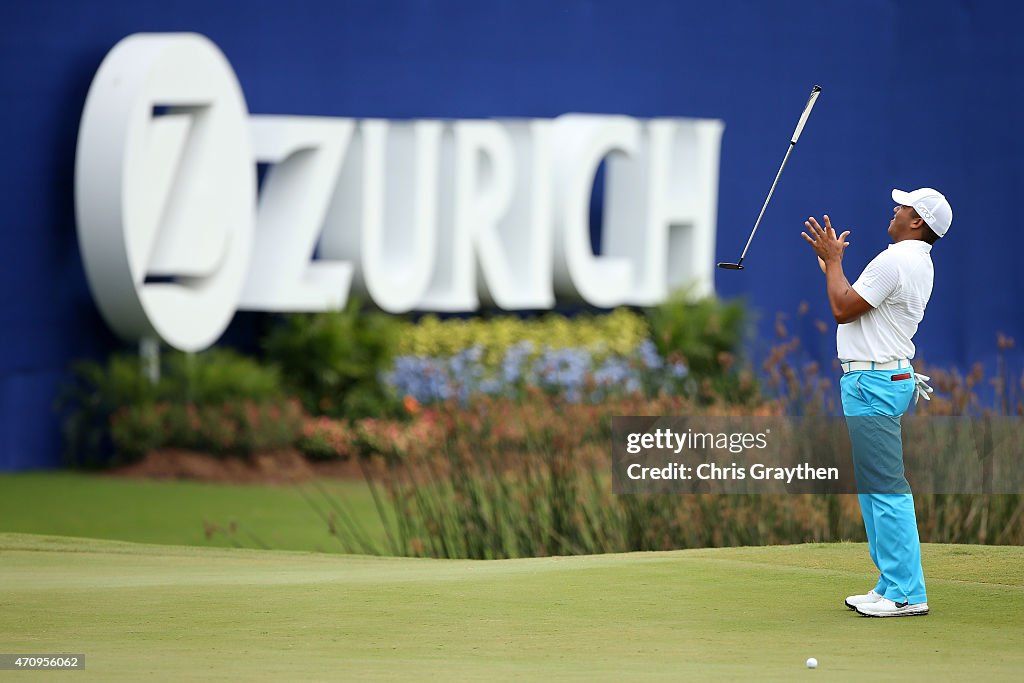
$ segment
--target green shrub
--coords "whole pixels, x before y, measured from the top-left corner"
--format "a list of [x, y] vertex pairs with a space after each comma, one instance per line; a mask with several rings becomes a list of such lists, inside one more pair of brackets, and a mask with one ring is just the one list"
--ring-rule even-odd
[[280, 400], [285, 394], [278, 368], [261, 363], [228, 349], [212, 348], [198, 354], [175, 352], [165, 354], [163, 375], [161, 379], [162, 399], [191, 402], [199, 405], [218, 404], [241, 400], [260, 402]]
[[[280, 413], [285, 410], [286, 397], [276, 368], [262, 365], [231, 350], [214, 348], [198, 354], [190, 354], [174, 351], [162, 353], [160, 378], [154, 383], [145, 375], [139, 358], [136, 354], [120, 353], [111, 355], [105, 363], [90, 361], [76, 363], [72, 368], [72, 382], [64, 388], [56, 405], [63, 415], [63, 428], [68, 463], [75, 466], [96, 467], [120, 464], [142, 456], [147, 450], [162, 446], [196, 447], [208, 443], [220, 444], [222, 453], [233, 431], [215, 435], [216, 421], [204, 411], [207, 438], [195, 436], [202, 425], [198, 407], [213, 406], [218, 410], [246, 410], [245, 406], [258, 406], [257, 411], [265, 410]], [[287, 420], [276, 426], [249, 428], [249, 415], [236, 414], [231, 417], [234, 423], [243, 425], [240, 441], [229, 450], [246, 453], [263, 447], [264, 443], [281, 444], [285, 436], [270, 436], [274, 429], [280, 429], [292, 440], [297, 437]]]
[[110, 436], [117, 454], [117, 462], [131, 462], [142, 458], [147, 453], [161, 446], [164, 438], [162, 407], [152, 403], [143, 403], [121, 407], [110, 417]]
[[394, 345], [402, 329], [397, 318], [380, 313], [361, 311], [358, 304], [351, 303], [345, 310], [313, 314], [296, 314], [288, 316], [282, 324], [271, 331], [264, 341], [264, 347], [269, 358], [281, 368], [288, 389], [300, 399], [306, 410], [312, 414], [351, 418], [386, 414], [397, 414], [398, 404], [384, 389], [379, 379], [380, 374], [388, 369], [394, 355]]
[[302, 411], [297, 402], [280, 400], [261, 403], [244, 400], [221, 404], [163, 403], [127, 406], [115, 412], [110, 421], [111, 438], [120, 462], [135, 460], [157, 448], [176, 448], [196, 450], [219, 455], [247, 455], [291, 447], [299, 440], [302, 430]]
[[684, 291], [674, 293], [665, 303], [647, 310], [647, 318], [651, 328], [652, 336], [660, 354], [670, 361], [680, 359], [685, 362], [702, 398], [707, 401], [722, 400], [731, 403], [750, 404], [759, 398], [758, 384], [752, 372], [742, 366], [742, 346], [746, 332], [747, 312], [745, 305], [737, 300], [726, 302], [711, 296], [692, 302]]
[[[226, 442], [219, 452], [246, 455], [255, 453], [273, 451], [291, 447], [297, 442], [301, 434], [303, 413], [298, 400], [281, 400], [260, 402], [250, 401], [225, 403], [219, 407], [220, 413], [216, 420], [210, 420], [207, 424], [213, 426], [215, 430], [205, 433], [210, 442], [214, 444], [221, 430], [220, 426], [226, 423], [233, 426], [235, 439], [232, 449], [228, 450]], [[213, 412], [218, 406], [212, 404], [204, 408]]]
[[140, 410], [146, 406], [151, 406], [158, 400], [160, 388], [144, 376], [139, 357], [131, 354], [114, 354], [104, 363], [93, 361], [78, 361], [71, 367], [72, 381], [63, 388], [55, 406], [62, 415], [62, 430], [65, 442], [65, 456], [68, 464], [85, 467], [99, 467], [110, 463], [112, 445], [110, 440], [109, 425], [111, 416], [119, 409], [132, 406]]
[[303, 423], [302, 434], [297, 443], [297, 447], [307, 459], [314, 461], [323, 461], [339, 459], [346, 459], [356, 454], [356, 438], [354, 432], [345, 422], [321, 416], [316, 418], [306, 418]]

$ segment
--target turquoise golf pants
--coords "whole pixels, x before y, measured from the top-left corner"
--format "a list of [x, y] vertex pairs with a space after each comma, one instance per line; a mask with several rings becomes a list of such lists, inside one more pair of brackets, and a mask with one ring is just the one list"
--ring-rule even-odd
[[912, 493], [904, 475], [900, 418], [910, 405], [915, 386], [912, 367], [894, 370], [855, 371], [844, 374], [840, 382], [843, 407], [851, 440], [858, 495], [868, 541], [870, 557], [880, 572], [874, 591], [895, 602], [914, 604], [928, 602], [920, 556], [920, 544]]

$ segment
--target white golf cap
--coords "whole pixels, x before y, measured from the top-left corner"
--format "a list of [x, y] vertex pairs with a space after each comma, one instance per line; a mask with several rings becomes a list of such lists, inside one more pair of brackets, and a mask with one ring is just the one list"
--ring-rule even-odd
[[938, 237], [944, 236], [950, 227], [952, 220], [952, 208], [943, 194], [932, 188], [921, 188], [910, 192], [894, 189], [892, 191], [892, 199], [898, 204], [912, 207]]

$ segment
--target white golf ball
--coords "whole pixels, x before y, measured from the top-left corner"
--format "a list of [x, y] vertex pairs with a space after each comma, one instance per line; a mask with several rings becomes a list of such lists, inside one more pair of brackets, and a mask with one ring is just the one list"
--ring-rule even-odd
[[817, 667], [818, 663], [816, 658], [810, 657], [812, 658], [808, 658], [806, 662], [806, 666], [810, 669], [814, 669]]

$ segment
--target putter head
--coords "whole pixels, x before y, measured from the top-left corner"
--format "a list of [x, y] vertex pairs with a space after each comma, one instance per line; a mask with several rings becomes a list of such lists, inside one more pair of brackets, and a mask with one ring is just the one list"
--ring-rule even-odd
[[717, 265], [717, 267], [722, 269], [737, 270], [741, 270], [745, 267], [738, 263], [720, 262]]

